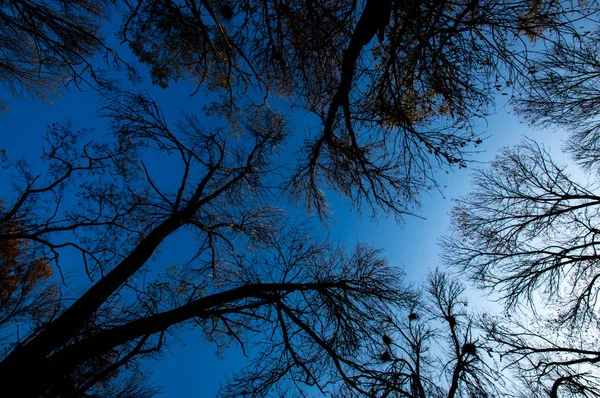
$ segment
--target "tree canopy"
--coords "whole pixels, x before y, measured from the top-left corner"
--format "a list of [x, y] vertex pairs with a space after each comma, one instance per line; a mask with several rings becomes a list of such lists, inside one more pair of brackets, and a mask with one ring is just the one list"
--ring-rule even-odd
[[[288, 179], [287, 190], [313, 210], [326, 215], [324, 187], [331, 186], [365, 210], [399, 215], [411, 212], [421, 191], [435, 184], [433, 169], [439, 165], [465, 167], [469, 151], [480, 142], [475, 123], [489, 113], [494, 93], [506, 86], [520, 85], [527, 78], [526, 61], [533, 50], [527, 43], [538, 40], [550, 45], [576, 34], [574, 23], [595, 10], [593, 1], [586, 8], [566, 2], [542, 1], [521, 2], [497, 1], [420, 2], [409, 4], [398, 1], [263, 1], [149, 1], [117, 3], [122, 21], [118, 33], [123, 45], [127, 44], [141, 64], [149, 67], [152, 82], [162, 87], [179, 80], [194, 81], [195, 91], [211, 91], [218, 98], [207, 107], [220, 114], [232, 116], [249, 95], [257, 105], [276, 95], [316, 116], [321, 123], [304, 141], [295, 171]], [[14, 41], [54, 42], [49, 51], [62, 62], [55, 71], [41, 60], [33, 65], [56, 81], [70, 68], [79, 76], [78, 64], [88, 59], [90, 51], [107, 48], [92, 22], [96, 15], [109, 12], [103, 2], [65, 9], [62, 15], [52, 7], [42, 24], [22, 13], [18, 3], [8, 2], [6, 16], [24, 22], [4, 35]], [[36, 77], [23, 78], [23, 86], [34, 86]], [[27, 31], [27, 26], [46, 27], [35, 32], [41, 39]], [[70, 22], [66, 31], [58, 24], [68, 18]]]
[[[3, 162], [14, 174], [13, 191], [0, 206], [0, 315], [19, 326], [18, 335], [9, 330], [0, 367], [0, 379], [6, 391], [19, 391], [19, 396], [150, 396], [157, 393], [143, 371], [144, 361], [156, 357], [182, 331], [196, 327], [211, 344], [255, 347], [247, 368], [223, 384], [220, 395], [236, 397], [316, 391], [366, 396], [490, 396], [500, 392], [499, 370], [482, 357], [528, 334], [481, 321], [464, 306], [463, 285], [442, 272], [432, 274], [422, 295], [405, 283], [399, 269], [389, 265], [379, 250], [360, 243], [351, 249], [313, 232], [315, 221], [291, 222], [281, 206], [282, 197], [290, 197], [324, 221], [328, 218], [326, 190], [347, 198], [357, 211], [402, 217], [415, 211], [421, 192], [436, 187], [435, 170], [465, 167], [480, 139], [476, 124], [491, 112], [496, 92], [524, 93], [520, 110], [538, 109], [536, 96], [547, 84], [530, 70], [561, 51], [570, 52], [570, 41], [582, 40], [576, 24], [595, 16], [598, 4], [545, 1], [340, 1], [128, 0], [113, 2], [3, 2], [0, 14], [5, 23], [0, 30], [0, 79], [12, 92], [44, 97], [62, 83], [94, 88], [103, 101], [99, 114], [107, 124], [104, 134], [59, 123], [48, 126], [41, 175], [25, 161]], [[510, 304], [544, 286], [552, 299], [570, 289], [571, 299], [556, 302], [567, 311], [559, 326], [571, 327], [595, 310], [594, 240], [595, 198], [588, 187], [575, 184], [533, 144], [513, 153], [509, 149], [477, 183], [479, 194], [463, 202], [456, 214], [462, 238], [449, 240], [451, 261], [503, 289]], [[576, 372], [564, 373], [592, 351], [559, 351], [565, 361], [522, 365], [547, 354], [541, 334], [506, 353], [540, 380], [556, 375], [550, 391], [593, 386], [593, 377]], [[177, 118], [168, 115], [147, 92], [139, 91], [144, 77], [164, 91], [177, 82], [188, 82], [191, 94], [205, 93], [206, 104]], [[73, 298], [61, 295], [66, 261], [78, 263], [87, 290]], [[161, 248], [174, 237], [189, 242], [186, 260], [173, 266]], [[315, 125], [302, 140], [289, 126], [288, 115], [297, 110], [312, 116]], [[121, 47], [110, 48], [101, 33], [105, 27], [118, 37]], [[532, 254], [529, 247], [551, 238], [561, 243]], [[552, 231], [554, 221], [568, 226], [564, 239]], [[169, 164], [175, 172], [165, 179], [156, 163]], [[296, 150], [299, 157], [278, 156]], [[428, 353], [437, 344], [444, 353]], [[493, 343], [483, 341], [482, 327]], [[22, 382], [35, 374], [35, 382]]]

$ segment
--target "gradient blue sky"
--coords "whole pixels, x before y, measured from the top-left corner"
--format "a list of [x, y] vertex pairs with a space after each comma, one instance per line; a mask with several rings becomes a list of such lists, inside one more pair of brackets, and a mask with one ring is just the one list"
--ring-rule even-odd
[[[447, 173], [439, 172], [440, 185], [446, 187], [440, 192], [434, 191], [423, 194], [419, 217], [407, 217], [401, 227], [391, 218], [374, 221], [366, 214], [361, 217], [351, 211], [345, 202], [336, 197], [330, 197], [334, 214], [329, 233], [332, 238], [347, 242], [349, 246], [358, 241], [371, 243], [375, 246], [383, 249], [391, 264], [404, 268], [409, 281], [419, 282], [431, 268], [438, 266], [438, 239], [449, 228], [449, 215], [453, 199], [468, 193], [471, 170], [478, 165], [470, 163], [469, 168]], [[71, 121], [75, 128], [96, 128], [95, 134], [103, 134], [104, 122], [95, 115], [101, 103], [93, 91], [81, 92], [74, 89], [70, 92], [65, 91], [50, 104], [37, 100], [11, 98], [8, 93], [0, 91], [0, 97], [9, 99], [11, 109], [0, 116], [1, 122], [0, 149], [5, 149], [12, 160], [25, 157], [35, 162], [41, 152], [45, 127], [51, 123]], [[214, 395], [225, 375], [244, 365], [244, 359], [237, 347], [232, 347], [219, 357], [215, 353], [215, 347], [205, 345], [199, 333], [190, 332], [182, 335], [183, 343], [173, 342], [161, 361], [148, 364], [147, 368], [153, 371], [156, 383], [164, 387], [162, 397], [210, 397]], [[477, 161], [484, 163], [492, 159], [500, 147], [514, 145], [525, 136], [533, 138], [546, 145], [561, 163], [566, 159], [560, 156], [560, 134], [547, 131], [531, 130], [518, 122], [505, 105], [506, 97], [498, 96], [497, 113], [489, 117], [487, 125], [482, 124], [479, 129], [488, 139], [478, 148], [482, 151], [474, 156]], [[165, 108], [166, 115], [173, 116], [180, 109], [192, 109], [202, 104], [202, 93], [190, 99], [188, 95], [191, 91], [189, 85], [174, 85], [166, 91], [151, 87], [147, 88]], [[10, 197], [10, 173], [6, 170], [0, 170], [0, 199]], [[180, 243], [171, 238], [162, 249], [163, 253], [178, 252]], [[296, 131], [301, 133], [308, 121], [299, 116], [293, 116], [292, 122]], [[83, 288], [77, 284], [78, 276], [73, 274], [71, 287], [75, 293]]]

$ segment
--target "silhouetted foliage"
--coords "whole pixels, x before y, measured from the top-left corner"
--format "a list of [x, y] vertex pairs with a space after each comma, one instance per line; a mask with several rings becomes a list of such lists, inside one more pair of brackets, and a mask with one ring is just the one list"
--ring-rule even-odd
[[[58, 91], [61, 85], [66, 85], [72, 82], [79, 85], [87, 72], [94, 76], [91, 57], [102, 49], [112, 61], [119, 61], [115, 52], [106, 47], [100, 31], [100, 24], [107, 21], [111, 6], [111, 2], [103, 0], [85, 0], [76, 2], [61, 0], [40, 1], [20, 0], [9, 0], [0, 3], [0, 45], [2, 56], [0, 64], [0, 82], [15, 95], [25, 94], [45, 98]], [[1, 105], [4, 109], [7, 105], [4, 101]]]
[[[56, 311], [55, 307], [60, 300], [58, 289], [48, 281], [52, 274], [52, 268], [45, 258], [41, 257], [34, 251], [30, 250], [32, 245], [30, 241], [17, 239], [2, 239], [8, 235], [18, 235], [21, 231], [19, 220], [11, 219], [0, 222], [0, 328], [4, 328], [18, 324], [24, 329], [20, 332], [25, 336], [30, 332], [23, 326], [29, 324], [34, 328], [39, 327], [45, 319], [52, 319], [52, 314]], [[3, 214], [4, 204], [0, 204], [0, 210]]]
[[[420, 191], [436, 186], [434, 172], [439, 166], [465, 168], [471, 151], [480, 141], [476, 120], [490, 113], [494, 93], [525, 82], [529, 76], [526, 65], [533, 52], [529, 42], [562, 43], [577, 33], [572, 23], [597, 10], [596, 2], [514, 1], [421, 1], [408, 4], [400, 0], [364, 1], [272, 1], [226, 0], [174, 2], [170, 0], [130, 1], [117, 2], [122, 21], [118, 32], [123, 44], [127, 44], [141, 64], [149, 66], [152, 83], [165, 88], [173, 81], [186, 80], [196, 84], [195, 92], [214, 92], [214, 102], [205, 106], [214, 113], [232, 116], [250, 95], [258, 105], [276, 95], [317, 117], [318, 126], [310, 130], [294, 172], [285, 185], [291, 194], [324, 217], [328, 206], [323, 191], [328, 186], [347, 197], [362, 211], [391, 213], [399, 217], [414, 210]], [[11, 56], [25, 56], [35, 60], [33, 68], [19, 64], [9, 68], [14, 74], [41, 72], [22, 79], [22, 86], [43, 87], [36, 79], [61, 81], [65, 70], [71, 69], [76, 79], [82, 75], [76, 66], [87, 65], [89, 56], [104, 46], [92, 18], [105, 15], [107, 8], [103, 2], [60, 5], [7, 2], [5, 15], [13, 29], [0, 34], [0, 38], [13, 43], [32, 43], [30, 53], [13, 51]]]

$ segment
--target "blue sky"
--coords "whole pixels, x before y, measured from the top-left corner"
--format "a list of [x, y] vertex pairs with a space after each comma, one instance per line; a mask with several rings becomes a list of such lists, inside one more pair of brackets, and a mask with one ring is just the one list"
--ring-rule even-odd
[[[438, 239], [449, 228], [449, 215], [453, 199], [468, 193], [471, 170], [478, 165], [471, 163], [467, 169], [438, 173], [442, 192], [432, 191], [423, 194], [419, 217], [407, 217], [401, 227], [391, 218], [381, 218], [375, 221], [367, 214], [360, 216], [350, 210], [346, 202], [336, 197], [330, 197], [334, 214], [329, 230], [323, 230], [334, 239], [346, 242], [349, 246], [358, 241], [370, 243], [383, 250], [391, 263], [404, 269], [410, 281], [418, 282], [427, 274], [428, 270], [438, 265]], [[2, 137], [0, 149], [5, 149], [12, 161], [24, 156], [35, 162], [41, 152], [45, 126], [55, 122], [65, 122], [69, 119], [75, 128], [95, 128], [95, 134], [102, 135], [105, 128], [104, 122], [95, 115], [101, 103], [93, 91], [81, 92], [74, 89], [70, 92], [64, 91], [61, 97], [55, 97], [52, 104], [30, 99], [9, 99], [11, 110], [1, 115]], [[245, 362], [237, 347], [232, 347], [220, 356], [215, 355], [215, 347], [205, 345], [199, 332], [183, 333], [181, 342], [173, 342], [161, 361], [149, 363], [147, 367], [154, 372], [154, 380], [163, 387], [164, 397], [177, 397], [186, 396], [209, 397], [214, 395], [221, 380]], [[565, 159], [560, 157], [560, 134], [541, 130], [532, 130], [519, 123], [504, 104], [506, 97], [499, 96], [496, 113], [480, 129], [484, 136], [490, 137], [478, 148], [482, 151], [473, 158], [483, 164], [493, 158], [500, 147], [516, 144], [525, 136], [531, 137], [548, 146], [553, 154], [564, 163]], [[172, 117], [181, 109], [192, 109], [202, 104], [202, 93], [189, 99], [190, 87], [186, 85], [176, 85], [165, 92], [155, 88], [148, 88], [165, 108], [166, 115]], [[6, 170], [2, 170], [0, 181], [0, 199], [10, 196], [10, 179]], [[176, 239], [170, 239], [162, 248], [162, 253], [179, 252], [181, 243]], [[292, 117], [293, 128], [299, 133], [311, 122], [298, 115]], [[75, 292], [82, 288], [77, 282], [79, 277], [74, 273], [72, 287]], [[3, 98], [10, 98], [6, 93], [0, 93]]]
[[[426, 277], [429, 270], [439, 266], [438, 240], [450, 227], [450, 211], [453, 205], [452, 199], [465, 195], [469, 192], [471, 171], [493, 159], [499, 148], [516, 144], [525, 136], [535, 139], [549, 148], [551, 153], [561, 164], [568, 160], [560, 154], [561, 133], [544, 130], [533, 130], [522, 124], [499, 102], [498, 111], [488, 119], [488, 125], [480, 128], [490, 137], [480, 146], [481, 152], [474, 156], [479, 164], [470, 164], [467, 169], [438, 173], [441, 187], [445, 186], [441, 192], [434, 191], [423, 194], [419, 217], [407, 217], [402, 225], [398, 225], [393, 218], [381, 218], [375, 221], [367, 214], [359, 217], [341, 198], [331, 197], [334, 213], [329, 232], [331, 237], [346, 242], [349, 246], [358, 241], [370, 243], [383, 250], [391, 264], [403, 268], [409, 281], [417, 283]], [[223, 353], [221, 357], [214, 355], [215, 349], [202, 343], [197, 334], [189, 333], [184, 345], [174, 345], [164, 359], [149, 366], [155, 373], [155, 379], [164, 386], [164, 396], [169, 397], [189, 396], [204, 397], [214, 396], [223, 377], [243, 365], [244, 359], [239, 350], [233, 347]], [[471, 299], [475, 305], [486, 305], [479, 296], [473, 295]], [[505, 101], [505, 97], [499, 97], [499, 101]]]

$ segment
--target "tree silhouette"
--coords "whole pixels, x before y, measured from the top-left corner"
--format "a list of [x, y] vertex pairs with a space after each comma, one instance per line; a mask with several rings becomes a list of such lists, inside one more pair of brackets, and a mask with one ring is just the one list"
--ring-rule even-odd
[[[65, 79], [78, 81], [89, 71], [94, 88], [100, 88], [106, 104], [101, 113], [111, 125], [105, 138], [67, 125], [50, 125], [43, 173], [22, 161], [6, 165], [15, 172], [14, 193], [0, 212], [0, 243], [5, 250], [6, 304], [25, 315], [36, 297], [51, 298], [44, 289], [50, 278], [66, 284], [66, 263], [79, 264], [90, 282], [83, 294], [43, 304], [53, 311], [24, 320], [26, 336], [12, 340], [0, 365], [0, 378], [7, 391], [20, 391], [20, 396], [104, 394], [148, 396], [154, 392], [139, 369], [142, 360], [157, 355], [179, 330], [196, 326], [215, 345], [255, 343], [261, 349], [248, 368], [230, 380], [220, 392], [225, 396], [262, 396], [279, 389], [313, 387], [324, 393], [342, 385], [354, 393], [369, 395], [389, 388], [419, 396], [437, 389], [416, 358], [423, 353], [410, 345], [428, 340], [428, 323], [410, 316], [396, 323], [395, 310], [414, 299], [376, 250], [360, 245], [349, 251], [312, 235], [309, 225], [289, 225], [281, 209], [275, 206], [280, 186], [324, 219], [327, 215], [326, 187], [346, 197], [358, 210], [401, 217], [414, 209], [421, 191], [435, 187], [434, 171], [439, 167], [465, 167], [469, 151], [481, 142], [474, 130], [477, 119], [488, 115], [495, 91], [529, 83], [530, 41], [559, 44], [577, 34], [573, 24], [585, 15], [568, 4], [551, 1], [462, 1], [454, 2], [350, 1], [148, 0], [116, 2], [122, 19], [118, 35], [160, 88], [184, 79], [207, 96], [206, 119], [188, 113], [173, 125], [148, 95], [122, 92], [99, 77], [90, 58], [101, 49], [120, 60], [102, 41], [95, 18], [106, 16], [108, 5], [101, 2], [4, 2], [1, 7], [0, 45], [7, 59], [0, 61], [0, 78], [15, 92], [24, 90], [40, 96]], [[429, 286], [435, 300], [429, 315], [445, 320], [449, 357], [442, 373], [449, 377], [449, 395], [484, 391], [488, 380], [468, 316], [454, 311], [461, 288], [439, 275]], [[300, 109], [316, 117], [317, 127], [309, 130], [295, 162], [277, 160], [277, 150], [292, 142], [286, 120], [268, 105], [276, 94], [286, 110]], [[377, 367], [372, 363], [373, 353], [382, 343], [381, 325], [396, 328], [411, 350], [378, 355]], [[184, 263], [169, 266], [159, 252], [171, 239], [188, 239], [190, 250]], [[570, 306], [570, 321], [591, 310], [593, 294], [586, 297], [585, 282], [589, 272], [583, 269], [575, 284], [584, 305]], [[408, 379], [389, 381], [395, 373], [381, 367], [383, 360], [410, 372]], [[529, 294], [547, 280], [543, 269], [539, 277], [524, 282], [523, 294]], [[566, 195], [587, 195], [587, 188], [566, 184]], [[575, 387], [582, 377], [572, 373], [558, 385]], [[165, 179], [158, 169], [163, 161], [177, 171]], [[594, 236], [587, 212], [577, 219]], [[560, 172], [550, 176], [552, 188], [563, 183]], [[597, 11], [596, 3], [581, 4], [582, 13]], [[25, 375], [36, 375], [36, 383], [22, 382]], [[30, 295], [22, 301], [12, 299], [23, 292]], [[542, 172], [555, 169], [541, 161]], [[565, 257], [588, 253], [582, 249]]]
[[[86, 292], [15, 345], [0, 364], [4, 386], [25, 396], [84, 392], [136, 359], [159, 351], [170, 334], [183, 326], [196, 325], [210, 340], [222, 345], [231, 340], [243, 345], [259, 332], [270, 336], [256, 362], [241, 379], [233, 379], [223, 394], [257, 396], [286, 381], [326, 388], [331, 379], [350, 381], [359, 368], [352, 355], [372, 334], [378, 319], [407, 295], [377, 251], [360, 245], [351, 253], [309, 236], [301, 225], [287, 230], [279, 210], [262, 204], [269, 193], [265, 186], [273, 166], [269, 157], [286, 136], [285, 122], [268, 109], [256, 114], [244, 113], [244, 120], [230, 128], [204, 129], [193, 116], [187, 116], [172, 130], [157, 105], [146, 96], [129, 94], [110, 99], [103, 113], [111, 120], [116, 143], [84, 143], [82, 132], [73, 132], [69, 126], [51, 126], [46, 158], [48, 162], [48, 181], [29, 173], [23, 164], [16, 164], [22, 172], [22, 186], [2, 214], [3, 225], [20, 219], [20, 230], [6, 230], [0, 237], [1, 242], [29, 240], [46, 261], [61, 268], [61, 248], [68, 247], [78, 252], [92, 284]], [[163, 242], [176, 232], [188, 232], [196, 243], [188, 262], [176, 267], [165, 267], [160, 275], [148, 280], [144, 272]], [[155, 179], [143, 156], [162, 153], [180, 165], [179, 182], [170, 189]], [[255, 142], [233, 142], [228, 137], [240, 129]], [[67, 192], [79, 199], [73, 206], [61, 202]], [[36, 382], [23, 385], [21, 376], [36, 373]]]
[[478, 285], [498, 293], [510, 312], [527, 301], [536, 312], [534, 318], [514, 316], [505, 318], [489, 318], [486, 323], [488, 336], [528, 380], [546, 387], [547, 392], [556, 397], [558, 390], [597, 396], [596, 366], [599, 356], [595, 337], [598, 288], [597, 223], [599, 198], [592, 187], [577, 183], [560, 167], [552, 161], [547, 151], [530, 140], [513, 149], [505, 149], [488, 169], [481, 170], [475, 177], [474, 192], [459, 201], [454, 213], [455, 235], [444, 240], [445, 260], [466, 271]]
[[[0, 39], [2, 55], [0, 65], [0, 82], [14, 95], [31, 95], [47, 99], [53, 94], [59, 91], [60, 86], [72, 83], [79, 85], [89, 77], [89, 72], [94, 79], [100, 78], [92, 63], [92, 57], [101, 50], [105, 50], [105, 58], [115, 65], [121, 62], [118, 55], [105, 45], [100, 29], [101, 23], [107, 20], [111, 3], [103, 0], [90, 0], [74, 2], [59, 0], [46, 1], [10, 0], [0, 4]], [[1, 107], [6, 108], [9, 104], [2, 100]]]
[[[191, 0], [180, 3], [164, 0], [118, 3], [122, 21], [118, 32], [123, 44], [127, 44], [141, 64], [149, 66], [152, 83], [166, 88], [170, 82], [185, 80], [195, 83], [197, 91], [213, 92], [214, 103], [205, 105], [214, 113], [232, 115], [249, 95], [259, 104], [276, 95], [317, 117], [319, 124], [305, 140], [295, 173], [288, 179], [288, 192], [324, 217], [328, 211], [323, 189], [330, 185], [360, 207], [375, 214], [383, 210], [399, 217], [412, 211], [422, 190], [435, 186], [434, 170], [439, 166], [465, 167], [469, 153], [480, 141], [475, 127], [478, 120], [489, 113], [494, 93], [506, 86], [519, 86], [528, 79], [527, 61], [536, 50], [527, 43], [538, 39], [548, 45], [566, 40], [577, 32], [573, 24], [597, 9], [594, 1], [576, 5], [551, 1], [465, 1], [451, 2], [423, 1], [409, 5], [401, 1], [309, 1]], [[105, 48], [93, 18], [107, 14], [107, 5], [101, 2], [65, 4], [10, 2], [4, 7], [7, 31], [0, 32], [14, 65], [6, 64], [10, 76], [3, 80], [43, 94], [49, 84], [83, 77], [81, 69], [91, 69], [91, 78], [101, 77], [88, 59], [102, 47], [115, 62], [122, 62], [115, 51]], [[19, 51], [19, 43], [32, 43], [28, 51]], [[136, 67], [126, 64], [130, 72]]]
[[[359, 379], [368, 391], [367, 397], [445, 397], [449, 398], [474, 396], [489, 397], [507, 392], [502, 383], [504, 379], [483, 334], [475, 313], [468, 310], [468, 302], [464, 295], [465, 287], [457, 280], [440, 271], [436, 270], [430, 274], [424, 286], [424, 291], [392, 318], [388, 318], [382, 325], [378, 333], [378, 338], [365, 368], [371, 371], [364, 371]], [[351, 396], [363, 396], [347, 390], [343, 392]]]
[[598, 116], [596, 103], [598, 99], [598, 33], [596, 24], [591, 24], [577, 34], [572, 41], [559, 41], [546, 50], [542, 57], [530, 61], [531, 85], [514, 101], [522, 117], [533, 125], [565, 129], [569, 133], [565, 148], [579, 166], [589, 172], [586, 183], [578, 182], [551, 159], [548, 151], [529, 141], [517, 148], [505, 150], [490, 169], [479, 174], [474, 195], [460, 202], [455, 217], [460, 236], [467, 239], [464, 244], [454, 239], [448, 240], [450, 251], [448, 259], [469, 270], [482, 285], [499, 291], [509, 306], [515, 306], [523, 296], [538, 310], [541, 296], [548, 307], [546, 312], [539, 312], [533, 320], [525, 320], [518, 317], [489, 319], [487, 328], [490, 338], [502, 348], [532, 389], [552, 396], [595, 396], [599, 395], [597, 328], [598, 271], [597, 266], [598, 198], [595, 172], [598, 166]]
[[599, 159], [597, 139], [598, 135], [598, 67], [600, 63], [598, 52], [600, 38], [596, 24], [591, 24], [586, 31], [579, 32], [572, 41], [558, 43], [548, 49], [541, 58], [530, 61], [529, 68], [532, 74], [531, 84], [524, 93], [516, 99], [517, 109], [524, 119], [533, 124], [546, 127], [559, 127], [570, 131], [567, 147], [575, 160], [588, 169], [596, 168]]
[[[0, 244], [0, 328], [4, 328], [17, 323], [25, 324], [29, 321], [36, 323], [42, 323], [44, 318], [52, 318], [52, 313], [56, 311], [55, 306], [59, 299], [56, 295], [60, 292], [51, 284], [47, 283], [52, 274], [52, 268], [44, 258], [37, 257], [29, 249], [31, 245], [29, 241], [2, 240]], [[20, 231], [19, 221], [14, 219], [1, 222], [0, 235], [14, 234]], [[26, 335], [28, 331], [24, 330], [22, 334]]]

